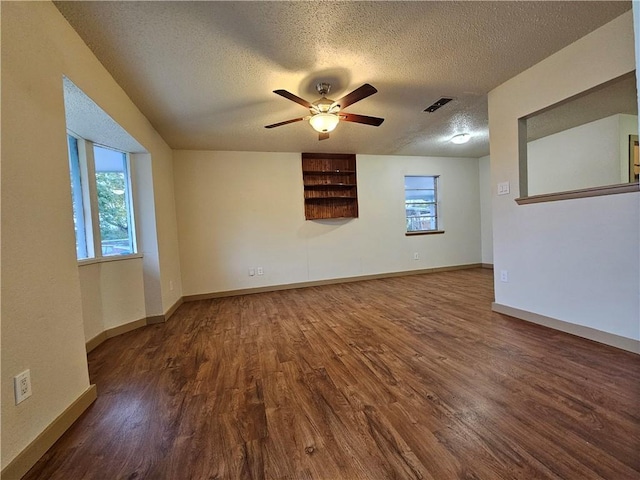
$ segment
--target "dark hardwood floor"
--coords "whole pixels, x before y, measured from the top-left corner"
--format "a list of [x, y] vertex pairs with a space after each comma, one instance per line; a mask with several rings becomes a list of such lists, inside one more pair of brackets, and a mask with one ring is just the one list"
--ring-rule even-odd
[[493, 295], [491, 271], [477, 269], [284, 291], [186, 303], [167, 324], [150, 326], [107, 341], [89, 355], [90, 378], [98, 387], [99, 398], [28, 474], [26, 479], [430, 479], [640, 479], [640, 356], [490, 312]]

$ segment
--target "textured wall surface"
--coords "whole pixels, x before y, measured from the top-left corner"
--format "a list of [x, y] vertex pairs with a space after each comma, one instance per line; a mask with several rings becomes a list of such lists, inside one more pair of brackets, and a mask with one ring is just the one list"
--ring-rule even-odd
[[[2, 5], [2, 206], [2, 461], [3, 468], [89, 387], [87, 371], [80, 282], [75, 250], [66, 139], [65, 111], [63, 97], [63, 76], [67, 77], [84, 92], [149, 152], [153, 195], [162, 208], [156, 211], [157, 231], [147, 233], [158, 236], [157, 267], [155, 271], [158, 309], [165, 312], [181, 295], [179, 261], [171, 168], [172, 152], [166, 144], [53, 5], [47, 2], [10, 2]], [[12, 378], [27, 368], [31, 369], [33, 396], [19, 405], [14, 405]], [[135, 298], [132, 308], [137, 311], [145, 299]], [[174, 290], [167, 285], [173, 279]]]
[[[304, 221], [301, 154], [281, 153], [175, 151], [174, 162], [184, 295], [188, 295], [345, 277], [412, 270], [480, 262], [480, 222], [478, 160], [469, 158], [443, 158], [357, 155], [359, 218]], [[404, 175], [440, 175], [442, 235], [405, 236]], [[248, 276], [248, 268], [263, 266], [264, 276]], [[413, 253], [419, 253], [419, 260], [414, 260]]]
[[491, 135], [491, 166], [492, 184], [507, 181], [511, 182], [511, 195], [493, 196], [494, 267], [496, 271], [508, 270], [509, 283], [500, 282], [498, 275], [495, 282], [496, 303], [637, 340], [640, 336], [638, 293], [640, 289], [639, 249], [640, 239], [640, 193], [630, 193], [518, 206], [514, 200], [518, 195], [518, 119], [629, 72], [635, 68], [632, 14], [629, 12], [500, 86], [489, 94], [489, 111]]
[[[55, 35], [64, 35], [64, 23], [52, 4], [33, 9], [23, 3], [10, 3], [2, 6], [2, 310], [2, 467], [6, 466], [16, 455], [89, 387], [73, 224], [62, 90], [60, 45], [41, 33], [46, 29]], [[18, 406], [14, 405], [12, 378], [25, 369], [30, 369], [33, 395]], [[58, 22], [46, 19], [49, 12]]]

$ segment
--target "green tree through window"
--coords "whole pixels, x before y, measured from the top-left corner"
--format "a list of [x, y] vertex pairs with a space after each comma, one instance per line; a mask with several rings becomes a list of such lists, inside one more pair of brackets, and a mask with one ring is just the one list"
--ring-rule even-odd
[[122, 152], [94, 145], [95, 173], [102, 255], [114, 255], [135, 253], [134, 248], [127, 166], [127, 155]]
[[125, 183], [124, 174], [117, 172], [98, 172], [96, 175], [96, 182], [100, 223], [100, 229], [102, 240], [119, 240], [128, 238], [128, 218], [125, 197]]

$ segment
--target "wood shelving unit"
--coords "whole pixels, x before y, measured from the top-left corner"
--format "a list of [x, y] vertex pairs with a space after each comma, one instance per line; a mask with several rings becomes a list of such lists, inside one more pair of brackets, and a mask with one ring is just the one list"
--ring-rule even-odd
[[326, 154], [302, 153], [302, 168], [304, 189], [305, 215], [307, 220], [334, 218], [353, 218], [358, 217], [357, 183], [356, 168], [356, 154]]

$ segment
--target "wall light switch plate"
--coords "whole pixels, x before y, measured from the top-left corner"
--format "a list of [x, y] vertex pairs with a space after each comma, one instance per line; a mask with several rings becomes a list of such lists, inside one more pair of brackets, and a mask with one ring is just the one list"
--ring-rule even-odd
[[504, 182], [498, 183], [497, 188], [497, 194], [500, 195], [506, 195], [510, 193], [510, 185], [508, 181]]

